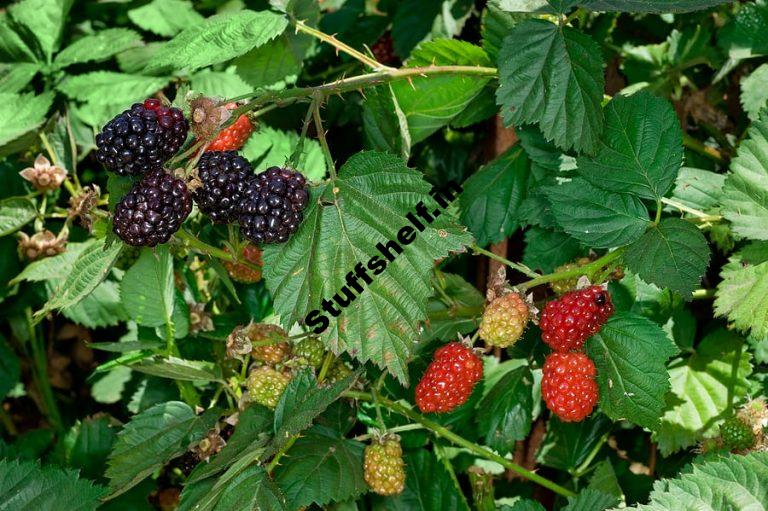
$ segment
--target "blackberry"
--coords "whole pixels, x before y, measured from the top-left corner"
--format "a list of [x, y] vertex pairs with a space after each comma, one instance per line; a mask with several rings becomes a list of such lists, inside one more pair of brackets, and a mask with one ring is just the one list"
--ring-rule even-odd
[[185, 182], [170, 175], [161, 170], [153, 170], [145, 175], [115, 207], [113, 231], [127, 244], [135, 246], [154, 246], [168, 241], [173, 233], [177, 231], [191, 211], [192, 201]]
[[193, 197], [201, 212], [209, 216], [214, 223], [228, 223], [234, 221], [237, 217], [239, 204], [243, 197], [244, 188], [249, 177], [253, 175], [253, 170], [247, 160], [240, 156], [234, 151], [212, 151], [203, 153], [197, 165], [198, 175], [202, 185], [193, 192]]
[[297, 230], [303, 217], [302, 212], [307, 206], [309, 197], [305, 177], [298, 172], [283, 168], [273, 167], [249, 179], [245, 188], [244, 198], [241, 202], [239, 220], [241, 233], [254, 243], [283, 243]]
[[108, 169], [121, 175], [142, 174], [151, 170], [158, 169], [180, 149], [187, 136], [189, 125], [179, 109], [163, 107], [158, 99], [146, 99], [143, 104], [137, 103], [107, 123], [96, 137], [96, 142], [98, 149], [96, 154], [98, 161]]

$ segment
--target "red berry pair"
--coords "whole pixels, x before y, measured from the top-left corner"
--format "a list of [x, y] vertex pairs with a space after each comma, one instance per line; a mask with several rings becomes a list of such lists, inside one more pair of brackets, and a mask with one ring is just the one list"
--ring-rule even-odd
[[596, 369], [592, 360], [584, 354], [576, 351], [582, 349], [587, 339], [599, 331], [602, 326], [615, 311], [609, 294], [601, 286], [591, 286], [586, 288], [567, 293], [558, 299], [548, 302], [541, 317], [542, 340], [555, 351], [546, 358], [543, 369], [542, 396], [548, 408], [562, 420], [567, 422], [580, 421], [591, 413], [598, 399], [598, 388], [595, 381]]

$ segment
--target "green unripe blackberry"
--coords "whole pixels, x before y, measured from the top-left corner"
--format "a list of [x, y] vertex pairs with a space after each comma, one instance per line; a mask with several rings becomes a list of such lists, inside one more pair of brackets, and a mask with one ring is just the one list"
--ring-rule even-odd
[[314, 337], [309, 337], [294, 345], [293, 352], [297, 359], [309, 366], [319, 369], [322, 365], [325, 353], [325, 349], [321, 339]]
[[276, 407], [291, 378], [287, 375], [267, 366], [261, 366], [251, 371], [248, 377], [247, 385], [249, 401], [254, 402], [272, 408]]
[[720, 434], [724, 445], [729, 449], [733, 451], [741, 451], [753, 447], [755, 440], [755, 436], [751, 427], [738, 417], [731, 417], [724, 422], [720, 428]]

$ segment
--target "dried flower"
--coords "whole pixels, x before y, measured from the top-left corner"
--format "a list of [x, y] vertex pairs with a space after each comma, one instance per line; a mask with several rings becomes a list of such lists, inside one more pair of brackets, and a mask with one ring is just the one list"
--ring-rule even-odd
[[231, 333], [227, 338], [226, 349], [227, 357], [241, 359], [244, 355], [250, 354], [253, 348], [251, 341], [248, 334], [248, 327], [238, 326]]
[[231, 113], [227, 106], [223, 105], [217, 99], [201, 96], [190, 101], [190, 114], [192, 130], [197, 138], [205, 140], [211, 138], [227, 120], [231, 117]]
[[209, 431], [207, 435], [192, 449], [193, 454], [201, 461], [207, 461], [212, 456], [218, 453], [227, 444], [220, 434], [218, 426], [217, 427]]
[[22, 232], [20, 235], [18, 246], [20, 255], [26, 259], [32, 261], [61, 254], [66, 250], [67, 238], [66, 233], [63, 233], [58, 237], [48, 229], [34, 234], [32, 237]]
[[83, 227], [90, 230], [93, 223], [93, 218], [92, 211], [96, 206], [100, 197], [100, 187], [94, 184], [83, 188], [79, 194], [70, 198], [68, 214], [70, 218], [77, 218]]
[[40, 154], [36, 157], [32, 167], [28, 167], [24, 169], [19, 173], [23, 178], [31, 183], [36, 190], [43, 191], [50, 191], [58, 189], [66, 178], [68, 172], [61, 167], [53, 165], [44, 155]]
[[190, 319], [190, 332], [194, 334], [201, 332], [213, 331], [214, 327], [211, 315], [209, 312], [205, 311], [205, 303], [189, 303]]

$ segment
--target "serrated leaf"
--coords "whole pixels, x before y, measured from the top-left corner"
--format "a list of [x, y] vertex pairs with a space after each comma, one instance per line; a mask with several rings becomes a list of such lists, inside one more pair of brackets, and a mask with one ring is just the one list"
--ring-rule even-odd
[[37, 62], [37, 58], [20, 36], [12, 27], [8, 16], [5, 11], [0, 14], [0, 61], [5, 62], [15, 62], [19, 63], [24, 62]]
[[657, 225], [648, 230], [642, 237], [627, 247], [624, 257], [627, 267], [647, 282], [679, 292], [685, 298], [689, 298], [693, 290], [697, 288], [709, 264], [710, 252], [706, 239], [697, 227], [687, 221], [676, 218], [669, 218], [663, 220]]
[[400, 495], [389, 497], [374, 496], [373, 503], [373, 511], [443, 511], [447, 510], [462, 511], [469, 511], [469, 507], [456, 481], [436, 458], [434, 454], [424, 449], [420, 449], [405, 455], [406, 479], [406, 487]]
[[29, 35], [35, 38], [43, 54], [49, 63], [53, 54], [59, 47], [65, 23], [69, 12], [73, 4], [73, 0], [23, 0], [10, 6], [8, 10], [12, 18], [26, 29]]
[[93, 238], [83, 242], [73, 242], [67, 244], [67, 250], [63, 253], [56, 256], [41, 259], [33, 262], [26, 266], [23, 271], [12, 280], [10, 284], [15, 284], [23, 281], [34, 282], [40, 282], [55, 279], [63, 279], [71, 272], [75, 262], [85, 250], [99, 243], [97, 239]]
[[686, 167], [681, 167], [672, 195], [673, 199], [690, 208], [705, 211], [716, 206], [719, 202], [722, 194], [722, 189], [725, 182], [726, 176], [710, 171], [701, 169]]
[[588, 0], [579, 4], [591, 10], [597, 11], [620, 12], [647, 13], [678, 13], [702, 10], [721, 4], [725, 3], [729, 0]]
[[350, 387], [355, 380], [354, 376], [348, 377], [331, 384], [320, 386], [311, 370], [305, 369], [294, 375], [282, 395], [274, 412], [274, 422], [275, 438], [278, 443], [285, 442], [290, 437], [309, 427], [314, 419], [321, 413], [345, 391]]
[[78, 63], [103, 61], [117, 54], [141, 43], [141, 36], [132, 30], [120, 28], [112, 28], [82, 37], [61, 51], [54, 60], [54, 66], [61, 68]]
[[26, 87], [40, 70], [40, 66], [36, 63], [31, 63], [19, 62], [21, 63], [7, 64], [0, 63], [0, 93], [17, 93]]
[[284, 497], [277, 486], [262, 467], [253, 465], [244, 469], [231, 479], [226, 486], [216, 488], [215, 496], [211, 499], [204, 500], [202, 504], [194, 507], [195, 510], [232, 511], [249, 511], [253, 510], [266, 511], [288, 511]]
[[264, 253], [264, 276], [274, 299], [274, 305], [284, 325], [291, 325], [313, 310], [322, 310], [322, 300], [332, 298], [346, 283], [346, 274], [359, 262], [365, 264], [374, 256], [382, 263], [386, 261], [375, 243], [396, 240], [403, 227], [410, 228], [414, 239], [367, 287], [322, 334], [325, 345], [337, 353], [347, 351], [360, 361], [370, 361], [388, 369], [401, 380], [406, 380], [405, 366], [417, 333], [417, 323], [426, 317], [426, 302], [432, 291], [428, 281], [434, 260], [447, 256], [450, 251], [459, 251], [472, 238], [444, 212], [419, 234], [404, 216], [422, 200], [431, 212], [437, 203], [428, 194], [429, 186], [416, 171], [410, 169], [397, 157], [385, 153], [363, 152], [351, 157], [340, 170], [337, 179], [313, 189], [304, 222], [297, 233], [284, 245], [266, 247]]
[[[732, 385], [735, 399], [739, 399], [746, 394], [749, 384], [746, 377], [751, 373], [750, 356], [746, 350], [739, 352], [739, 347], [744, 341], [740, 336], [720, 328], [706, 336], [697, 347], [696, 351], [688, 358], [685, 364], [674, 364], [669, 371], [673, 396], [661, 420], [661, 426], [655, 435], [661, 452], [667, 456], [683, 448], [688, 447], [705, 438], [715, 436], [718, 431], [717, 425], [729, 414], [728, 387]], [[733, 365], [738, 351], [740, 355], [737, 371], [733, 380]]]
[[221, 369], [213, 363], [207, 361], [187, 360], [174, 357], [163, 358], [158, 357], [148, 360], [143, 360], [138, 364], [130, 365], [131, 369], [150, 375], [181, 381], [222, 381]]
[[587, 353], [594, 362], [597, 369], [597, 380], [600, 392], [600, 410], [614, 420], [624, 419], [646, 428], [656, 429], [665, 404], [664, 397], [670, 388], [669, 377], [665, 362], [679, 351], [658, 325], [647, 318], [629, 312], [619, 312], [610, 318], [597, 334], [591, 337], [586, 344]]
[[118, 365], [108, 371], [101, 377], [93, 382], [90, 391], [91, 396], [94, 401], [105, 404], [113, 404], [118, 402], [122, 398], [122, 394], [126, 386], [132, 375], [131, 369], [126, 366]]
[[105, 474], [110, 480], [111, 499], [118, 496], [134, 486], [173, 458], [185, 452], [191, 443], [203, 437], [218, 418], [218, 410], [211, 410], [198, 417], [187, 404], [177, 401], [171, 401], [156, 405], [137, 415], [129, 422], [119, 434], [113, 450], [108, 459], [109, 466]]
[[460, 197], [462, 223], [475, 235], [478, 245], [482, 246], [499, 241], [514, 232], [520, 225], [518, 211], [528, 188], [530, 168], [528, 159], [520, 147], [512, 147], [487, 166], [483, 167], [463, 183], [464, 191]]
[[512, 28], [525, 18], [516, 14], [504, 11], [501, 7], [498, 2], [490, 1], [483, 12], [481, 24], [482, 46], [491, 60], [496, 63], [498, 55], [503, 43], [503, 39], [508, 35]]
[[64, 470], [50, 466], [41, 468], [37, 461], [2, 460], [0, 462], [0, 511], [34, 511], [60, 509], [71, 511], [95, 511], [100, 503], [99, 499], [105, 494], [104, 487], [94, 485], [91, 481], [79, 478], [77, 472], [70, 470]]
[[378, 151], [389, 152], [407, 157], [410, 152], [411, 143], [407, 123], [394, 95], [391, 86], [387, 85], [366, 89], [363, 105], [362, 120], [366, 143], [366, 148]]
[[748, 131], [748, 138], [740, 144], [736, 158], [731, 161], [730, 172], [723, 187], [722, 214], [730, 221], [733, 232], [738, 236], [751, 239], [768, 240], [768, 231], [765, 227], [768, 222], [768, 113], [752, 124]]
[[[457, 333], [468, 334], [479, 327], [478, 313], [484, 308], [485, 298], [477, 288], [458, 275], [445, 273], [440, 273], [433, 279], [433, 286], [442, 290], [428, 300], [428, 318], [422, 338], [426, 341], [437, 339], [451, 339], [456, 338]], [[447, 303], [440, 298], [442, 294], [449, 297], [453, 302]], [[465, 315], [458, 314], [455, 306], [462, 311], [466, 311]]]
[[658, 199], [664, 196], [674, 182], [683, 159], [682, 132], [675, 112], [670, 103], [644, 90], [628, 96], [616, 96], [605, 107], [605, 125], [595, 156], [580, 156], [577, 161], [580, 174], [594, 185], [609, 191], [631, 193], [647, 199]]
[[478, 406], [477, 413], [477, 419], [481, 431], [485, 432], [485, 444], [489, 446], [495, 451], [503, 455], [514, 450], [515, 441], [524, 439], [530, 431], [532, 420], [533, 399], [532, 395], [533, 377], [528, 366], [522, 366], [506, 373], [488, 392], [483, 398]]
[[567, 183], [546, 188], [547, 197], [551, 203], [552, 213], [560, 227], [574, 238], [594, 248], [607, 248], [625, 245], [637, 240], [643, 234], [650, 223], [646, 207], [637, 196], [606, 191], [595, 187], [582, 178], [576, 178]]
[[743, 4], [729, 23], [725, 25], [719, 33], [718, 42], [720, 46], [724, 48], [732, 59], [739, 59], [768, 54], [768, 4], [763, 0]]
[[473, 4], [472, 0], [404, 0], [398, 4], [392, 23], [391, 31], [395, 53], [402, 58], [408, 57], [411, 51], [421, 42], [434, 38], [451, 38], [460, 33], [467, 19], [472, 13]]
[[[434, 75], [429, 77], [415, 77], [410, 80], [394, 81], [391, 85], [394, 96], [405, 117], [412, 145], [423, 140], [448, 123], [465, 109], [470, 103], [483, 89], [491, 76]], [[414, 50], [407, 62], [407, 67], [415, 67], [435, 65], [456, 65], [486, 67], [490, 65], [490, 60], [481, 48], [466, 42], [452, 39], [438, 39], [424, 43]]]
[[161, 36], [172, 37], [184, 29], [193, 26], [203, 23], [204, 19], [194, 8], [192, 2], [185, 0], [154, 0], [148, 4], [129, 10], [127, 14], [131, 21], [141, 28]]
[[190, 79], [190, 85], [192, 90], [203, 94], [207, 96], [226, 98], [230, 98], [240, 96], [252, 92], [254, 89], [236, 74], [232, 73], [207, 71], [208, 70], [194, 74]]
[[575, 497], [569, 497], [567, 505], [562, 508], [562, 511], [603, 511], [618, 504], [619, 499], [614, 496], [592, 489], [584, 489]]
[[368, 490], [363, 477], [363, 455], [364, 445], [356, 441], [337, 437], [332, 431], [322, 428], [314, 428], [298, 439], [284, 457], [282, 463], [275, 469], [274, 478], [286, 497], [287, 507], [297, 509], [312, 504], [321, 506], [333, 501], [339, 501], [357, 497]]
[[594, 151], [603, 128], [603, 115], [601, 104], [604, 89], [603, 66], [600, 49], [589, 36], [569, 27], [560, 27], [545, 20], [531, 19], [516, 25], [505, 39], [499, 54], [499, 70], [500, 84], [497, 93], [497, 103], [501, 106], [504, 122], [507, 126], [537, 123], [548, 140], [553, 140], [558, 147], [589, 152]]
[[204, 23], [189, 26], [163, 46], [147, 65], [147, 70], [168, 66], [172, 66], [176, 69], [184, 69], [190, 71], [229, 60], [244, 54], [254, 48], [264, 44], [281, 34], [287, 25], [287, 20], [284, 16], [268, 11], [258, 11], [243, 10], [232, 13], [217, 15], [206, 19]]
[[525, 236], [526, 244], [523, 256], [523, 263], [530, 268], [538, 269], [545, 273], [551, 273], [555, 268], [572, 260], [584, 252], [580, 243], [568, 234], [561, 232], [545, 230], [537, 227], [527, 229]]
[[768, 64], [763, 64], [757, 68], [748, 76], [740, 81], [741, 93], [740, 99], [744, 110], [752, 121], [759, 119], [760, 111], [768, 105], [768, 89], [764, 86], [768, 81]]
[[155, 249], [144, 249], [135, 264], [125, 273], [121, 285], [121, 296], [125, 309], [131, 318], [141, 325], [151, 327], [157, 327], [171, 323], [174, 309], [173, 260], [167, 247], [163, 245]]
[[718, 284], [714, 306], [716, 316], [726, 317], [733, 327], [745, 332], [751, 332], [753, 336], [760, 338], [768, 336], [768, 242], [753, 242], [731, 256], [728, 261], [722, 268], [721, 273], [722, 281]]
[[12, 197], [0, 201], [0, 236], [11, 234], [19, 229], [37, 217], [37, 210], [36, 206], [31, 200], [21, 197]]
[[115, 440], [117, 428], [111, 425], [109, 415], [95, 418], [87, 418], [82, 421], [77, 421], [56, 446], [55, 456], [57, 461], [63, 465], [79, 469], [85, 477], [98, 478], [103, 475], [106, 459]]
[[[120, 288], [118, 283], [107, 280], [98, 285], [91, 293], [74, 305], [63, 309], [62, 314], [75, 323], [90, 328], [103, 328], [109, 326], [114, 326], [129, 319], [127, 314], [120, 300]], [[57, 282], [50, 282], [49, 286], [53, 289]]]
[[55, 96], [49, 92], [40, 95], [0, 93], [0, 146], [12, 141], [37, 128], [42, 124]]
[[[284, 166], [292, 155], [300, 139], [297, 133], [275, 129], [267, 126], [260, 126], [258, 130], [250, 136], [241, 152], [244, 157], [260, 167]], [[297, 165], [298, 169], [311, 181], [321, 180], [325, 175], [327, 170], [327, 164], [319, 144], [315, 139], [304, 140], [304, 146]]]
[[537, 454], [537, 458], [541, 463], [554, 468], [567, 471], [578, 468], [586, 459], [589, 454], [605, 434], [611, 430], [611, 423], [604, 415], [596, 414], [578, 423], [567, 423], [554, 418], [549, 421], [546, 435], [540, 449]]
[[656, 483], [647, 504], [640, 504], [627, 510], [634, 509], [638, 511], [689, 511], [694, 509], [720, 510], [731, 509], [763, 511], [768, 500], [768, 452], [754, 452], [744, 456], [738, 455], [731, 455], [694, 463], [691, 470], [684, 473], [675, 479], [665, 479]]
[[4, 399], [9, 391], [13, 389], [20, 379], [21, 371], [19, 359], [8, 344], [4, 336], [0, 334], [0, 399]]
[[90, 103], [104, 105], [120, 103], [130, 106], [131, 102], [150, 96], [168, 84], [170, 78], [134, 75], [105, 71], [95, 71], [93, 72], [70, 77], [58, 85], [59, 90], [71, 98]]
[[625, 500], [624, 493], [621, 487], [610, 459], [605, 459], [597, 463], [589, 481], [588, 488], [599, 491], [605, 494], [612, 495], [618, 500], [623, 502]]
[[106, 277], [118, 256], [122, 247], [122, 243], [114, 243], [107, 248], [102, 241], [87, 247], [74, 262], [71, 271], [51, 295], [48, 301], [41, 311], [37, 312], [36, 316], [42, 315], [55, 309], [65, 308], [76, 304], [94, 290]]

